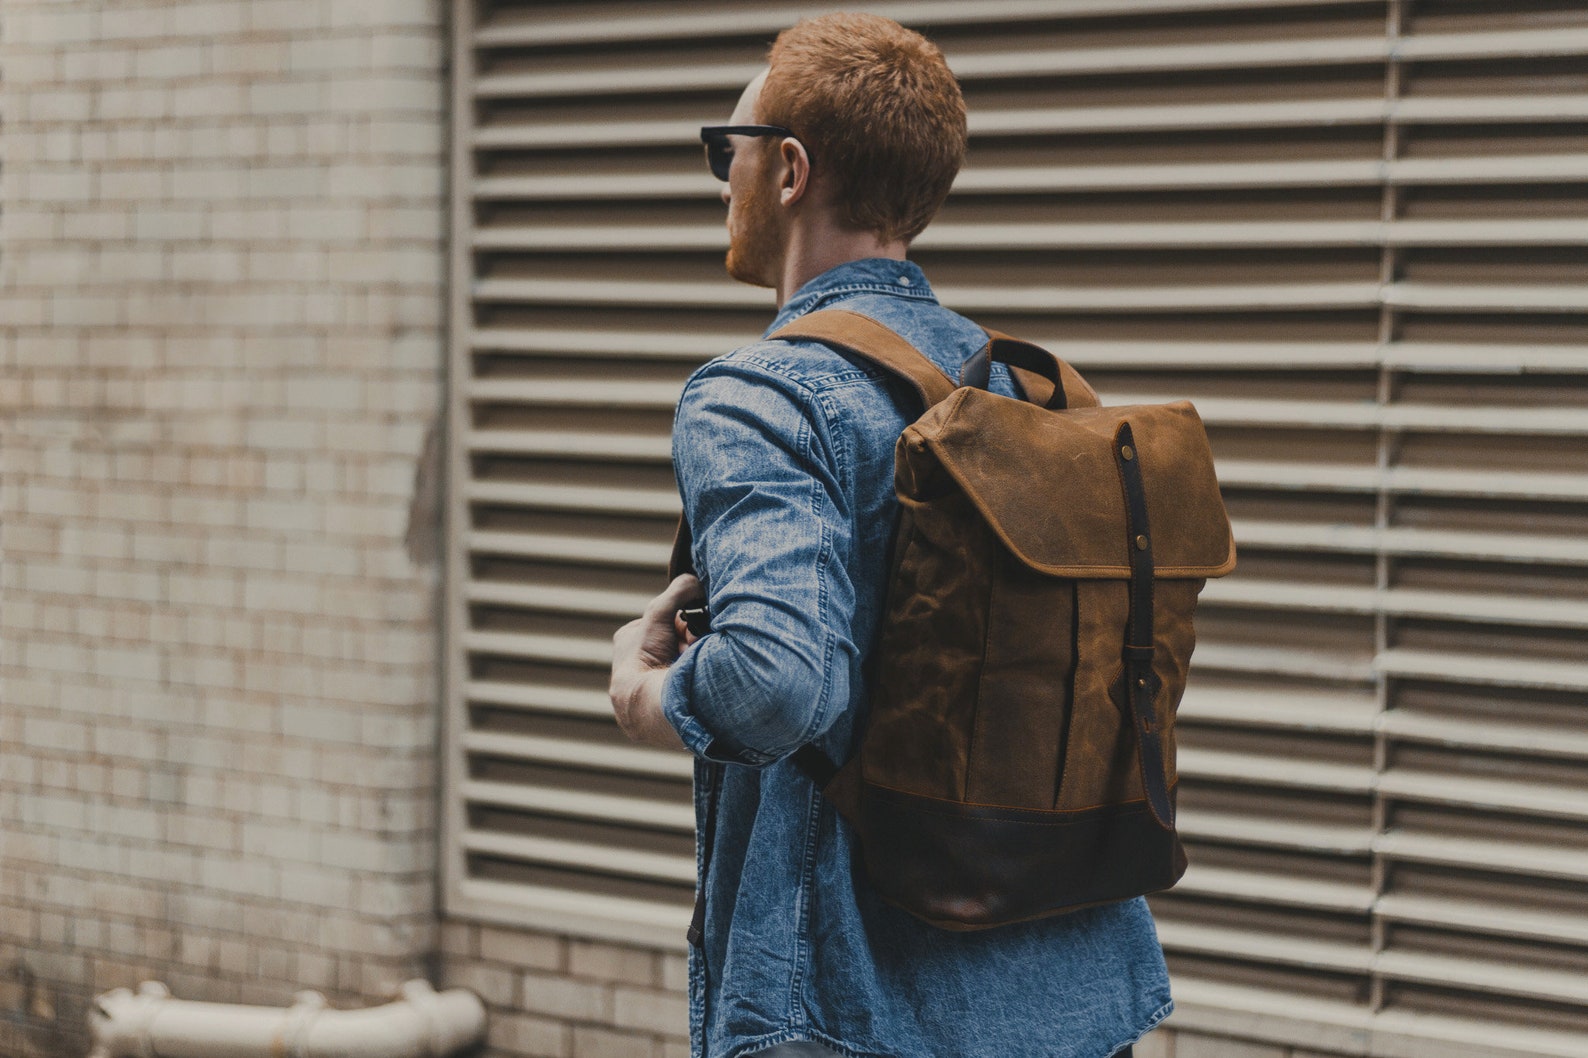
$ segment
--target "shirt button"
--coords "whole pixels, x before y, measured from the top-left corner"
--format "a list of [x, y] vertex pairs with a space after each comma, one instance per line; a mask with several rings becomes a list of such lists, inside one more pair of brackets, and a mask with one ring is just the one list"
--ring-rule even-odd
[[909, 277], [905, 276], [898, 277], [898, 282], [901, 286], [908, 287], [912, 285]]

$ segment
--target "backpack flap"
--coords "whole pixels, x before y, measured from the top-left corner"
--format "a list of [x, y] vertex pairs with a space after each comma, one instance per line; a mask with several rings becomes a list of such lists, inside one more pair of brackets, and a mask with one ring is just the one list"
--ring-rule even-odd
[[934, 468], [941, 467], [967, 496], [1010, 552], [1031, 569], [1048, 575], [1082, 579], [1129, 579], [1132, 573], [1127, 506], [1113, 445], [1122, 423], [1130, 424], [1144, 485], [1156, 578], [1222, 577], [1235, 567], [1235, 546], [1203, 425], [1191, 403], [1079, 408], [1057, 412], [972, 388], [962, 388], [910, 426], [900, 438], [898, 487], [902, 500], [919, 484], [940, 479]]

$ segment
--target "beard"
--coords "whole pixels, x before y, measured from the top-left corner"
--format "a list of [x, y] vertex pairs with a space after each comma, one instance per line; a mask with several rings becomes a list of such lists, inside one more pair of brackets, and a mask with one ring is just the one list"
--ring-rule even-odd
[[758, 179], [751, 181], [730, 205], [729, 225], [730, 243], [725, 259], [726, 270], [732, 279], [754, 286], [776, 288], [776, 265], [781, 255], [781, 234], [775, 223], [775, 191]]

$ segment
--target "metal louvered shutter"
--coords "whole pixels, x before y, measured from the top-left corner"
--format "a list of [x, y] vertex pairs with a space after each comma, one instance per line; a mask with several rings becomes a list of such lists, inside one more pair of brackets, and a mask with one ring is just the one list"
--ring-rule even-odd
[[[1179, 887], [1151, 898], [1174, 978], [1178, 1026], [1242, 1032], [1361, 1054], [1588, 1054], [1588, 232], [1588, 13], [1578, 0], [1339, 2], [1308, 0], [936, 0], [869, 7], [928, 32], [948, 53], [971, 105], [972, 158], [945, 210], [913, 252], [948, 305], [1050, 347], [1076, 364], [1111, 403], [1191, 397], [1208, 424], [1241, 551], [1240, 570], [1206, 588], [1193, 679], [1180, 713], [1181, 823], [1193, 864]], [[671, 406], [688, 371], [762, 331], [771, 297], [724, 277], [722, 208], [694, 137], [697, 125], [724, 120], [775, 31], [824, 5], [460, 4], [457, 59], [447, 890], [449, 912], [678, 946], [694, 879], [688, 758], [629, 746], [611, 723], [604, 689], [610, 634], [658, 589], [677, 503], [668, 461]]]

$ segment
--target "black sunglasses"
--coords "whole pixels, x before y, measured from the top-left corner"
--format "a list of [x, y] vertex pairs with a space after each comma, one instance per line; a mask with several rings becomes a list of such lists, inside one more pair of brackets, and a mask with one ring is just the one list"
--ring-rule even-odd
[[715, 177], [725, 183], [728, 179], [734, 151], [727, 137], [731, 135], [739, 135], [760, 137], [777, 136], [797, 138], [791, 130], [779, 126], [763, 125], [725, 125], [701, 127], [700, 138], [705, 145], [708, 167]]

